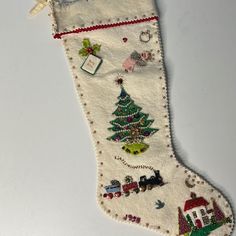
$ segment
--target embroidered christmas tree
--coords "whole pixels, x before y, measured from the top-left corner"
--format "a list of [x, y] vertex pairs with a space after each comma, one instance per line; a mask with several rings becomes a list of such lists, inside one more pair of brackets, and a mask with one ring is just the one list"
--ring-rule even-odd
[[121, 89], [121, 93], [118, 97], [118, 102], [116, 103], [117, 109], [112, 114], [117, 117], [109, 123], [113, 126], [107, 130], [114, 131], [114, 134], [106, 139], [117, 142], [124, 142], [125, 144], [122, 149], [129, 153], [136, 155], [145, 152], [149, 148], [148, 144], [144, 143], [144, 139], [150, 137], [159, 130], [151, 127], [151, 126], [155, 120], [149, 119], [148, 120], [149, 114], [141, 112], [142, 108], [135, 104], [131, 97], [126, 91], [124, 87], [122, 78], [118, 78], [116, 82], [120, 85]]
[[213, 209], [216, 222], [221, 222], [226, 218], [224, 213], [223, 213], [218, 205], [214, 200], [213, 203]]
[[179, 235], [184, 235], [192, 231], [191, 227], [188, 222], [185, 218], [182, 212], [181, 208], [178, 208], [178, 213], [179, 229]]

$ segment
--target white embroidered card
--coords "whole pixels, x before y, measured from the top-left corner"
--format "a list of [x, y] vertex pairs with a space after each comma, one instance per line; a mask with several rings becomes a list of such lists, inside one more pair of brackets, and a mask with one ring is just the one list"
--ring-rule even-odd
[[92, 54], [90, 54], [85, 60], [82, 66], [81, 65], [81, 69], [89, 73], [90, 74], [94, 75], [97, 71], [102, 63], [102, 59], [101, 58], [96, 56]]

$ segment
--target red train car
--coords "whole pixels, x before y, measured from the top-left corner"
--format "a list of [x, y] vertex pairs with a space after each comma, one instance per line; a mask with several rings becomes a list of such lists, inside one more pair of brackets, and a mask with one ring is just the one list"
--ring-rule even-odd
[[139, 191], [139, 187], [137, 182], [132, 182], [130, 183], [129, 183], [122, 185], [123, 193], [124, 191], [125, 196], [129, 196], [131, 192], [139, 193], [140, 189]]

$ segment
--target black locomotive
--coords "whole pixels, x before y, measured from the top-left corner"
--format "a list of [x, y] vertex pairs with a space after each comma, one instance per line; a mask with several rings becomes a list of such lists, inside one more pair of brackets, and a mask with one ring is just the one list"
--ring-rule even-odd
[[160, 174], [160, 171], [155, 169], [154, 174], [156, 174], [147, 179], [147, 177], [146, 176], [142, 176], [140, 177], [139, 186], [140, 190], [144, 192], [145, 191], [148, 189], [149, 190], [150, 190], [154, 187], [159, 186], [163, 186], [164, 184], [163, 179]]

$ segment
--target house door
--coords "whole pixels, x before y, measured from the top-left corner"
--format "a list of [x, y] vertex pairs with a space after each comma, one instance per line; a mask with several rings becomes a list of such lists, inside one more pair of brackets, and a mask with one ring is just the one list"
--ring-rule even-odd
[[195, 222], [195, 224], [198, 229], [202, 228], [202, 223], [198, 218]]

